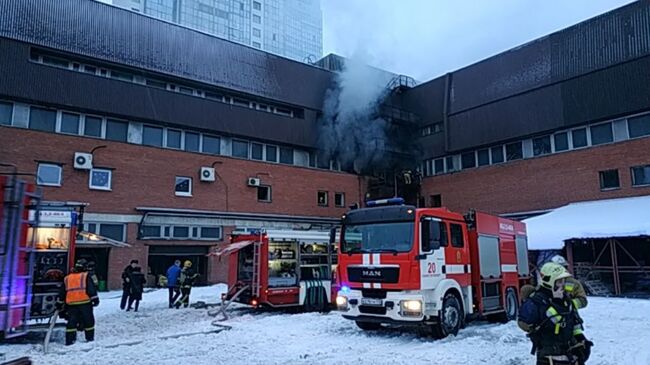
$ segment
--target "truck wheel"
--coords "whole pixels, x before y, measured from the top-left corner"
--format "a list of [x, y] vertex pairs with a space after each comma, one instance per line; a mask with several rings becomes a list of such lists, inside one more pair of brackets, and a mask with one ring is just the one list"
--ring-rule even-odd
[[356, 325], [361, 329], [365, 331], [379, 330], [381, 328], [381, 324], [379, 323], [369, 322], [359, 321], [355, 321]]
[[443, 302], [443, 306], [440, 314], [439, 323], [434, 326], [433, 331], [434, 337], [441, 339], [446, 337], [449, 335], [456, 335], [461, 327], [464, 319], [464, 314], [461, 309], [461, 306], [457, 297], [453, 294], [449, 293], [445, 295]]
[[504, 312], [488, 316], [487, 317], [487, 321], [494, 323], [506, 323], [511, 320], [515, 320], [517, 318], [519, 305], [516, 292], [513, 288], [506, 289], [505, 304]]

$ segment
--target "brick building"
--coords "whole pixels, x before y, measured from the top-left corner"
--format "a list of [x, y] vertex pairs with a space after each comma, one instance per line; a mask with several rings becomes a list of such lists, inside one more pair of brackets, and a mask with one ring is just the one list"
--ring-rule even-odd
[[[387, 119], [390, 129], [415, 131], [408, 140], [418, 152], [402, 153], [388, 172], [356, 174], [321, 155], [317, 144], [325, 92], [332, 87], [337, 73], [270, 54], [92, 1], [76, 0], [0, 0], [0, 69], [0, 162], [15, 164], [21, 172], [35, 174], [47, 201], [85, 203], [84, 229], [132, 245], [122, 250], [81, 241], [79, 253], [97, 260], [101, 275], [111, 289], [120, 286], [119, 272], [134, 257], [153, 274], [161, 273], [175, 258], [192, 258], [207, 282], [218, 282], [224, 268], [217, 259], [205, 257], [210, 248], [224, 241], [234, 227], [329, 228], [351, 204], [392, 194], [409, 195], [410, 202], [428, 206], [443, 205], [459, 211], [471, 208], [522, 217], [575, 201], [648, 194], [650, 182], [650, 139], [650, 74], [650, 3], [639, 1], [421, 85], [398, 82], [381, 107], [394, 115]], [[93, 170], [74, 168], [75, 153], [92, 153]], [[214, 168], [216, 181], [202, 181], [201, 168]], [[418, 165], [422, 179], [410, 169]]]

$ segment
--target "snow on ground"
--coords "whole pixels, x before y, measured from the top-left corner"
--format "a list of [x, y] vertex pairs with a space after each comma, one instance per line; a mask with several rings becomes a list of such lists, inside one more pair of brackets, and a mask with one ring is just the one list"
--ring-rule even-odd
[[[460, 332], [459, 336], [437, 341], [429, 338], [418, 338], [413, 332], [392, 330], [365, 333], [334, 311], [328, 314], [308, 313], [299, 314], [234, 312], [234, 317], [225, 323], [232, 326], [231, 330], [218, 333], [190, 335], [178, 338], [163, 338], [170, 335], [189, 334], [214, 330], [210, 323], [215, 319], [208, 316], [205, 309], [167, 309], [167, 290], [159, 290], [144, 294], [139, 313], [119, 311], [120, 292], [102, 293], [100, 306], [96, 310], [96, 342], [86, 344], [81, 333], [78, 342], [70, 347], [64, 347], [62, 329], [57, 333], [47, 355], [43, 354], [41, 343], [2, 344], [0, 350], [8, 360], [23, 356], [30, 356], [35, 364], [245, 364], [427, 364], [466, 365], [470, 364], [509, 365], [533, 365], [534, 361], [528, 340], [513, 322], [501, 325], [480, 322], [472, 324]], [[582, 311], [587, 327], [586, 333], [595, 344], [589, 365], [610, 365], [619, 364], [650, 365], [650, 300], [590, 298], [590, 306]], [[192, 301], [217, 302], [226, 286], [220, 285], [193, 289]]]

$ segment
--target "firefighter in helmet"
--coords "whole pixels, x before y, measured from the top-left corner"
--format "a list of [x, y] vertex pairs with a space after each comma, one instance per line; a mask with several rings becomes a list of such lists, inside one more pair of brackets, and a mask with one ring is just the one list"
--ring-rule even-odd
[[72, 273], [68, 274], [65, 278], [60, 290], [57, 302], [57, 310], [64, 313], [67, 318], [66, 331], [66, 346], [71, 345], [76, 341], [77, 331], [78, 327], [84, 330], [86, 341], [90, 342], [94, 340], [94, 326], [95, 322], [93, 312], [93, 307], [99, 305], [99, 299], [97, 295], [97, 289], [92, 279], [87, 271], [87, 263], [85, 259], [80, 259], [76, 263]]
[[181, 292], [181, 296], [174, 305], [177, 310], [181, 305], [186, 308], [189, 306], [189, 299], [192, 287], [195, 281], [199, 276], [192, 268], [192, 261], [186, 260], [181, 271], [178, 281], [180, 288]]
[[586, 339], [583, 333], [582, 321], [574, 304], [565, 290], [567, 279], [572, 276], [563, 266], [549, 261], [540, 269], [539, 278], [536, 290], [528, 297], [524, 301], [520, 309], [518, 326], [527, 333], [533, 344], [533, 349], [531, 353], [537, 355], [537, 365], [584, 365], [589, 356], [592, 343]]
[[[580, 281], [572, 276], [566, 278], [564, 291], [571, 300], [576, 309], [581, 309], [586, 307], [588, 303], [587, 296], [584, 288]], [[550, 262], [557, 264], [568, 270], [568, 263], [561, 255], [556, 255], [551, 258]], [[535, 287], [530, 285], [524, 285], [521, 289], [521, 298], [526, 298], [535, 291]]]

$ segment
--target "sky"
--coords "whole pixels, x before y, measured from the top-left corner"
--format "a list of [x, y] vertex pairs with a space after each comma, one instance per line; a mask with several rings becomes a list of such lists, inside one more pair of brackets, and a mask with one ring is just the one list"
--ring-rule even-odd
[[425, 81], [458, 69], [621, 6], [633, 1], [627, 0], [321, 0], [323, 15], [323, 41], [324, 55], [332, 53], [364, 60], [368, 64], [396, 73], [409, 75], [420, 81]]

